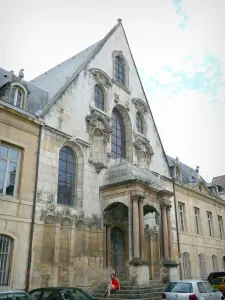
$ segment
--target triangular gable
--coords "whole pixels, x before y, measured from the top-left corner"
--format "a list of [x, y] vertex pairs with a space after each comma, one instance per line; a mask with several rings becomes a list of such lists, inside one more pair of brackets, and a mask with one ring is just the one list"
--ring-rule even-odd
[[206, 194], [210, 196], [212, 196], [212, 194], [206, 185], [203, 181], [199, 181], [201, 182], [190, 184], [190, 185], [193, 190]]

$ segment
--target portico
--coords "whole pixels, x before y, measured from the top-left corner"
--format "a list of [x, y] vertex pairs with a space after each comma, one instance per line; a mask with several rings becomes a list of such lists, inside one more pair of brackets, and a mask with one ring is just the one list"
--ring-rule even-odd
[[[105, 255], [104, 262], [104, 267], [110, 271], [114, 270], [118, 276], [131, 280], [139, 284], [148, 284], [150, 279], [159, 279], [168, 274], [163, 274], [163, 270], [168, 268], [177, 266], [174, 261], [173, 242], [170, 210], [171, 206], [170, 199], [173, 193], [165, 189], [160, 185], [156, 176], [149, 171], [130, 164], [126, 162], [120, 162], [119, 166], [115, 164], [108, 169], [105, 176], [105, 185], [101, 187], [102, 199], [102, 205], [105, 236], [104, 251]], [[145, 216], [151, 212], [161, 218], [157, 227], [155, 223], [149, 224]], [[151, 237], [153, 234], [155, 238], [153, 242]], [[160, 237], [163, 242], [160, 244]], [[156, 258], [155, 252], [158, 254]]]

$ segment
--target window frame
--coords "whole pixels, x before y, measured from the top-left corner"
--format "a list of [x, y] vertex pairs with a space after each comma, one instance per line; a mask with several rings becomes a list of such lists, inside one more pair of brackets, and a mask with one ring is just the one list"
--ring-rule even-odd
[[[21, 150], [20, 148], [10, 144], [3, 142], [0, 141], [0, 149], [1, 147], [5, 147], [9, 148], [7, 158], [0, 155], [0, 160], [5, 160], [6, 162], [5, 172], [4, 176], [3, 187], [3, 191], [0, 195], [15, 197], [19, 196], [18, 195], [18, 186], [20, 169], [21, 161]], [[7, 182], [8, 181], [7, 177], [9, 173], [8, 171], [10, 162], [12, 162], [17, 163], [17, 167], [16, 171], [14, 188], [13, 195], [6, 194]], [[13, 160], [9, 158], [9, 153], [11, 149], [12, 149], [18, 152], [18, 157], [17, 161]]]
[[[195, 222], [195, 226], [196, 234], [199, 234], [200, 236], [201, 232], [201, 226], [200, 213], [200, 209], [198, 207], [194, 207], [194, 212]], [[196, 215], [196, 211], [198, 212]]]
[[204, 279], [207, 277], [206, 263], [205, 259], [205, 255], [202, 253], [201, 252], [198, 256], [199, 263], [200, 275], [201, 278]]
[[213, 225], [212, 216], [212, 212], [208, 211], [207, 212], [207, 219], [208, 229], [210, 237], [213, 237], [214, 236]]
[[[186, 231], [185, 216], [185, 204], [181, 202], [178, 202], [179, 219], [179, 230], [182, 232]], [[182, 208], [182, 210], [180, 210], [180, 205]], [[181, 215], [182, 213], [182, 217], [181, 219]], [[182, 221], [184, 222], [181, 222]]]
[[223, 223], [223, 219], [221, 215], [218, 215], [218, 222], [220, 237], [220, 239], [224, 239], [224, 230]]
[[[117, 108], [114, 107], [112, 111], [111, 119], [112, 131], [111, 136], [111, 152], [112, 158], [116, 159], [119, 158], [126, 159], [126, 129], [123, 117]], [[117, 148], [120, 146], [117, 144], [117, 140], [119, 139], [121, 139], [121, 147], [120, 145], [121, 150], [121, 154], [120, 155], [117, 151]], [[118, 133], [118, 124], [119, 122], [119, 126], [122, 127], [122, 130], [119, 130], [121, 133], [120, 138], [119, 138], [117, 134]], [[116, 153], [112, 148], [113, 148], [112, 146], [115, 145], [116, 147]], [[113, 113], [116, 117], [116, 120], [113, 119]], [[116, 143], [113, 142], [113, 136], [116, 140]], [[116, 122], [116, 128], [113, 124], [113, 122]], [[113, 133], [114, 129], [115, 127], [116, 132], [115, 134]]]
[[[96, 108], [102, 111], [105, 111], [106, 107], [105, 99], [106, 99], [105, 95], [105, 91], [101, 85], [97, 83], [97, 84], [94, 85], [94, 103]], [[96, 96], [96, 88], [98, 88], [102, 93], [102, 103], [101, 103], [98, 98], [98, 101], [95, 96]], [[96, 103], [100, 103], [102, 104], [102, 108], [100, 108], [100, 107], [96, 105]], [[100, 93], [97, 94], [100, 95]]]
[[[66, 146], [61, 147], [59, 152], [58, 163], [58, 173], [57, 192], [57, 204], [62, 205], [68, 206], [70, 207], [74, 207], [77, 199], [77, 179], [78, 161], [77, 156], [73, 150], [70, 146], [64, 145]], [[65, 202], [65, 194], [64, 192], [64, 201], [62, 202], [59, 201], [59, 183], [62, 182], [64, 183], [63, 188], [64, 190], [67, 182], [66, 175], [67, 174], [71, 174], [74, 178], [74, 182], [70, 185], [74, 186], [74, 195], [71, 194], [71, 203]], [[74, 163], [69, 162], [66, 158], [66, 160], [60, 159], [60, 154], [62, 150], [65, 148], [73, 155]], [[74, 174], [70, 172], [67, 172], [67, 165], [68, 163], [73, 165], [75, 169], [74, 170]], [[60, 170], [60, 160], [64, 161], [66, 164], [66, 170]], [[64, 181], [60, 180], [60, 171], [62, 171], [65, 177]], [[66, 157], [67, 159], [68, 154], [67, 152]], [[66, 193], [66, 194], [70, 194], [68, 193]]]
[[[120, 56], [122, 55], [116, 55], [114, 59], [114, 77], [116, 82], [123, 87], [126, 87], [127, 84], [125, 83], [127, 82], [126, 78], [127, 74], [126, 69], [126, 63], [123, 57]], [[121, 66], [119, 64], [119, 62], [122, 62], [123, 66], [122, 64], [123, 69], [123, 81], [122, 83], [119, 76], [116, 76], [120, 73], [122, 74], [120, 71], [119, 73], [119, 69]], [[118, 65], [118, 71], [116, 67], [116, 66]]]
[[[19, 85], [17, 84], [13, 84], [15, 85], [12, 85], [10, 89], [9, 102], [10, 104], [16, 106], [17, 108], [21, 108], [23, 107], [26, 94], [26, 93], [23, 88]], [[17, 106], [18, 96], [19, 91], [21, 93], [21, 97], [20, 104], [21, 105]], [[15, 90], [15, 95], [14, 93], [13, 101], [11, 101], [11, 98], [13, 90]]]
[[[9, 252], [5, 255], [7, 255], [7, 262], [5, 266], [5, 270], [1, 270], [1, 272], [7, 272], [7, 279], [4, 285], [3, 283], [3, 278], [1, 278], [2, 281], [0, 281], [0, 286], [8, 286], [10, 285], [11, 267], [13, 255], [14, 240], [11, 236], [4, 234], [0, 234], [0, 238], [3, 237], [1, 238], [5, 237], [9, 241], [8, 246], [7, 252]], [[3, 246], [1, 250], [0, 248], [0, 254], [2, 254], [2, 258], [4, 254], [5, 254], [2, 249], [3, 249]]]
[[[136, 114], [136, 126], [137, 130], [139, 133], [144, 135], [145, 133], [145, 122], [144, 117], [140, 111], [137, 111]], [[141, 132], [139, 129], [140, 127], [142, 130]], [[140, 125], [141, 122], [141, 127]], [[139, 119], [138, 117], [139, 115]]]
[[[214, 253], [212, 256], [212, 262], [213, 270], [214, 272], [218, 272], [219, 270], [218, 259], [216, 255]], [[216, 269], [215, 267], [216, 265]]]

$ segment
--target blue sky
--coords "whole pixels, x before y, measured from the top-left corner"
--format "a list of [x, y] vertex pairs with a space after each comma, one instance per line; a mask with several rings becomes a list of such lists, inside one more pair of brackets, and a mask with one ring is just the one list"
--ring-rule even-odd
[[9, 0], [1, 2], [1, 8], [6, 12], [1, 16], [0, 25], [2, 29], [1, 40], [4, 44], [0, 49], [0, 65], [9, 70], [13, 69], [16, 73], [21, 68], [25, 68], [25, 79], [29, 80], [55, 65], [72, 56], [100, 39], [115, 25], [118, 18], [122, 18], [131, 48], [143, 82], [154, 117], [166, 152], [194, 168], [199, 165], [201, 174], [208, 182], [215, 176], [225, 174], [225, 167], [223, 133], [225, 126], [225, 44], [223, 40], [225, 28], [225, 0], [140, 0], [135, 2], [118, 0], [108, 2], [101, 0], [92, 1], [56, 0], [23, 0], [17, 1]]

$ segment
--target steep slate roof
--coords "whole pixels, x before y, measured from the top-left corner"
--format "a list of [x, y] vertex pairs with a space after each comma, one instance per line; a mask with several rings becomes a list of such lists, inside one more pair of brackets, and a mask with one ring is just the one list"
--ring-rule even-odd
[[118, 22], [109, 32], [104, 38], [81, 52], [46, 72], [37, 77], [29, 82], [48, 92], [49, 96], [49, 100], [48, 104], [44, 109], [41, 116], [44, 116], [54, 104], [57, 100], [62, 94], [65, 90], [74, 80], [79, 74], [82, 70], [100, 50], [108, 39], [115, 31], [121, 23], [120, 19]]
[[[195, 173], [195, 170], [192, 168], [180, 162], [179, 161], [180, 165], [181, 181], [182, 181], [187, 184], [191, 184], [194, 182], [191, 179], [193, 174]], [[167, 159], [169, 163], [169, 166], [175, 166], [175, 159], [167, 155]], [[205, 182], [203, 183], [207, 184], [205, 180], [200, 176], [200, 181]]]
[[[28, 94], [25, 105], [24, 110], [29, 112], [30, 113], [35, 114], [38, 110], [42, 110], [46, 105], [48, 100], [48, 93], [30, 83], [23, 80], [20, 83], [28, 89]], [[13, 81], [13, 76], [12, 72], [10, 72], [2, 68], [0, 68], [0, 90]]]

